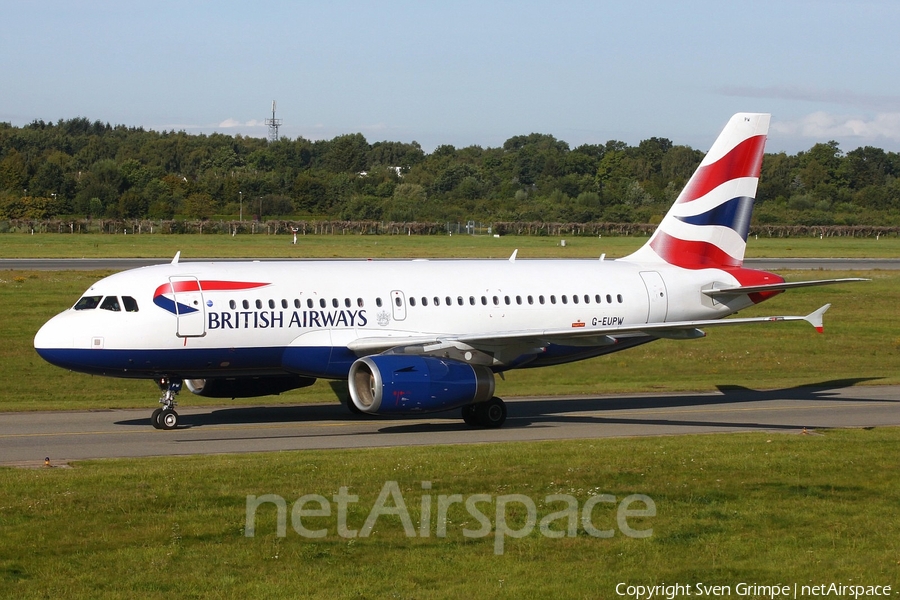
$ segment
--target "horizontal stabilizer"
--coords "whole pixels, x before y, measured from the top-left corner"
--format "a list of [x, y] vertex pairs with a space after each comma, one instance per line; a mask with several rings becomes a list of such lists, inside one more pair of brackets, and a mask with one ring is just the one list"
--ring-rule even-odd
[[819, 280], [796, 282], [790, 282], [721, 288], [705, 289], [701, 291], [706, 295], [713, 298], [727, 296], [735, 296], [754, 293], [781, 291], [797, 288], [865, 281], [869, 281], [869, 279], [861, 278], [844, 278], [840, 279]]

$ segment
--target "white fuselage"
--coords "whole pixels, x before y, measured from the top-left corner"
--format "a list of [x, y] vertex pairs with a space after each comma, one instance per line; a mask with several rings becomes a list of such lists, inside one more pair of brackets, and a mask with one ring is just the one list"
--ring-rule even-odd
[[[50, 361], [75, 370], [125, 377], [177, 376], [186, 378], [222, 375], [294, 373], [312, 377], [343, 378], [360, 353], [347, 348], [358, 340], [392, 338], [399, 344], [425, 336], [486, 335], [498, 337], [520, 331], [579, 329], [586, 332], [611, 326], [722, 318], [751, 303], [746, 297], [724, 304], [712, 301], [700, 291], [713, 285], [738, 285], [731, 273], [718, 269], [689, 270], [660, 264], [649, 266], [624, 261], [572, 260], [387, 260], [377, 261], [182, 262], [129, 270], [100, 280], [83, 295], [101, 302], [112, 296], [119, 302], [88, 309], [73, 307], [49, 321], [35, 337], [35, 346]], [[557, 347], [528, 362], [528, 366], [566, 362], [629, 347], [634, 343], [608, 348], [581, 343]], [[517, 366], [515, 359], [494, 366], [496, 371]], [[126, 310], [132, 298], [138, 310]]]

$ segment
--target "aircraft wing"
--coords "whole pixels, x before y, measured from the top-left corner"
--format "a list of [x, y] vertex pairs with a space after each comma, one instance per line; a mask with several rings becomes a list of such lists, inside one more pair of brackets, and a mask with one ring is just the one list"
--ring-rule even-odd
[[456, 359], [477, 364], [504, 365], [524, 355], [541, 353], [550, 344], [591, 347], [617, 344], [618, 339], [645, 336], [675, 339], [692, 339], [704, 337], [703, 328], [748, 324], [799, 321], [807, 321], [819, 332], [823, 332], [823, 315], [832, 305], [828, 304], [805, 316], [777, 316], [653, 323], [594, 327], [587, 328], [586, 324], [575, 323], [569, 328], [541, 329], [472, 334], [442, 334], [404, 337], [379, 337], [361, 338], [348, 344], [348, 348], [360, 356], [381, 353], [430, 355]]

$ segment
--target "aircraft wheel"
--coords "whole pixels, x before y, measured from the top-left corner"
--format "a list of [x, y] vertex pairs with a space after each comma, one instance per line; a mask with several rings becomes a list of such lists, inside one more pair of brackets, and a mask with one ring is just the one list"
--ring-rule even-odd
[[475, 405], [478, 422], [481, 426], [488, 428], [498, 428], [503, 425], [507, 417], [507, 409], [503, 400], [497, 397], [493, 397], [490, 401]]
[[156, 429], [162, 429], [159, 419], [162, 412], [162, 408], [157, 408], [152, 412], [151, 417], [151, 425]]
[[172, 410], [163, 410], [160, 415], [158, 421], [162, 430], [171, 430], [176, 428], [178, 423], [178, 415], [176, 411]]
[[477, 413], [476, 405], [471, 404], [462, 407], [461, 411], [463, 420], [467, 425], [472, 426], [476, 426], [480, 425]]

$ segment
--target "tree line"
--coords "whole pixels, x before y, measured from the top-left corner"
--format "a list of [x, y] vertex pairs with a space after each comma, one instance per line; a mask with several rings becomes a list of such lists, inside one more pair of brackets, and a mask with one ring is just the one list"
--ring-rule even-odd
[[[342, 135], [330, 140], [282, 139], [274, 142], [252, 137], [148, 130], [79, 118], [53, 122], [35, 121], [20, 128], [0, 122], [0, 220], [57, 219], [245, 220], [283, 218], [385, 222], [465, 222], [469, 220], [514, 223], [658, 223], [703, 157], [703, 152], [655, 136], [634, 146], [616, 140], [573, 148], [551, 135], [534, 133], [512, 137], [498, 148], [440, 146], [428, 154], [415, 142], [368, 142], [361, 133]], [[845, 152], [831, 140], [794, 155], [766, 154], [753, 218], [756, 225], [822, 226], [900, 226], [900, 154], [868, 146]]]

